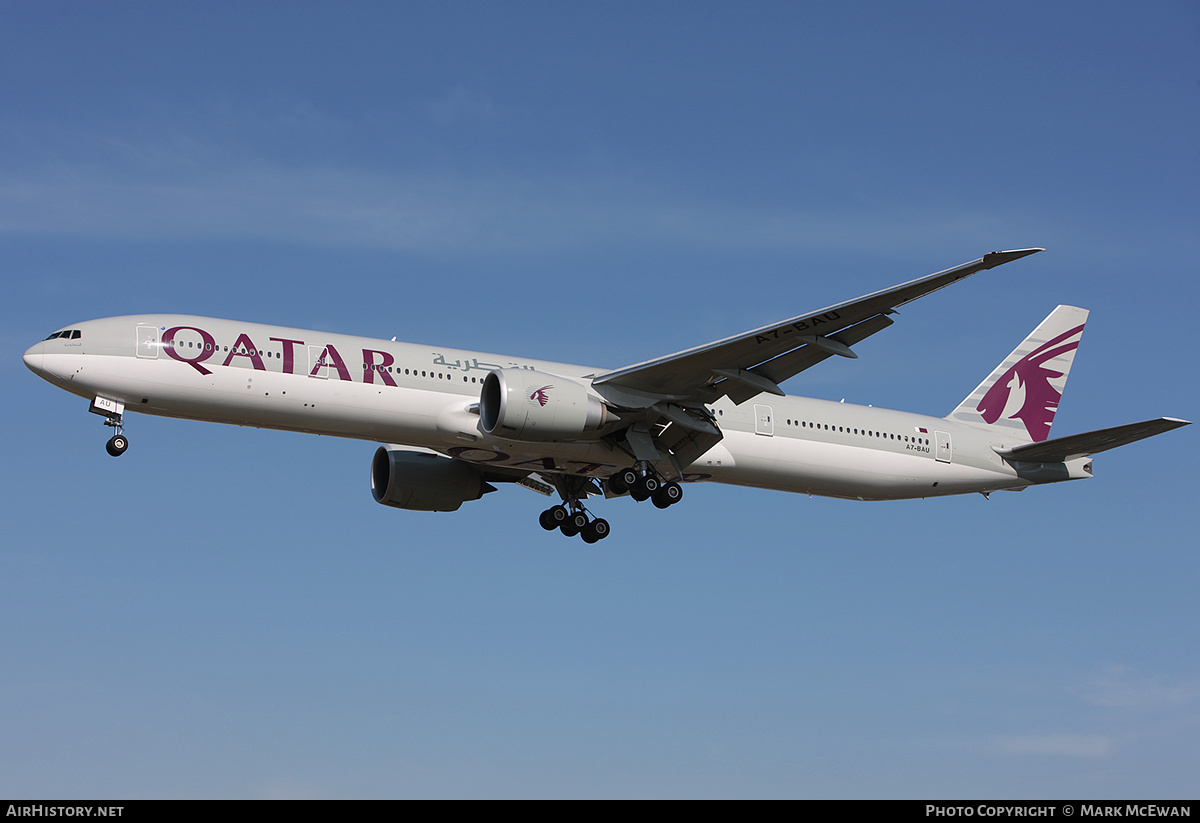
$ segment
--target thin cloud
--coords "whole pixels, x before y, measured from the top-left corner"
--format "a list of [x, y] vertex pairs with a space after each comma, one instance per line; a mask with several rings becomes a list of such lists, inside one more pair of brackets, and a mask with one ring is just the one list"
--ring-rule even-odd
[[1000, 754], [1013, 755], [1060, 756], [1082, 758], [1097, 758], [1106, 756], [1114, 750], [1114, 744], [1111, 738], [1099, 735], [1040, 734], [998, 737], [993, 742], [993, 748]]
[[1086, 701], [1099, 707], [1149, 711], [1179, 707], [1200, 700], [1200, 682], [1195, 681], [1176, 683], [1168, 683], [1159, 678], [1143, 677], [1128, 667], [1114, 666], [1106, 669], [1104, 673], [1094, 678], [1081, 692], [1081, 697]]
[[359, 247], [433, 253], [535, 252], [596, 245], [637, 244], [720, 250], [877, 251], [894, 255], [896, 249], [940, 243], [947, 235], [987, 244], [1020, 232], [985, 213], [947, 216], [906, 211], [821, 213], [717, 203], [676, 202], [668, 195], [650, 195], [641, 184], [606, 181], [461, 178], [448, 175], [410, 175], [321, 168], [290, 169], [261, 165], [232, 169], [185, 163], [163, 170], [164, 156], [156, 157], [153, 170], [88, 166], [46, 168], [36, 172], [8, 174], [0, 185], [0, 234], [138, 239], [248, 238], [306, 245]]

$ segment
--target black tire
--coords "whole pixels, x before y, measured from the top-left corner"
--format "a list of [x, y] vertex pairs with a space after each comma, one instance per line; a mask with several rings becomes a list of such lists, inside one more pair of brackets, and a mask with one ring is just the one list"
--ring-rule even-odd
[[606, 538], [610, 533], [610, 527], [608, 522], [604, 519], [598, 518], [590, 523], [583, 533], [583, 537], [586, 542], [593, 543]]
[[546, 510], [541, 513], [539, 517], [539, 522], [542, 528], [548, 531], [552, 531], [558, 527], [556, 523], [551, 518], [552, 514], [552, 510]]
[[586, 514], [582, 512], [577, 512], [570, 517], [570, 522], [577, 533], [582, 532], [589, 526], [589, 520]]
[[559, 505], [551, 508], [543, 513], [546, 518], [546, 522], [550, 524], [548, 528], [551, 529], [559, 527], [568, 521], [570, 515], [565, 506]]
[[663, 484], [653, 496], [653, 501], [656, 507], [664, 509], [678, 502], [682, 499], [683, 493], [682, 487], [674, 481]]
[[115, 435], [106, 443], [106, 450], [109, 455], [115, 457], [121, 456], [126, 450], [128, 446], [128, 440], [122, 435]]
[[609, 492], [614, 495], [620, 495], [628, 492], [628, 487], [623, 481], [622, 476], [622, 472], [616, 472], [607, 479], [607, 487]]
[[624, 491], [630, 491], [635, 487], [640, 479], [638, 472], [633, 468], [626, 468], [617, 473], [613, 478], [617, 478], [619, 483], [624, 487]]
[[648, 475], [639, 479], [638, 483], [632, 488], [631, 493], [637, 501], [643, 501], [653, 496], [661, 487], [660, 482], [654, 476]]

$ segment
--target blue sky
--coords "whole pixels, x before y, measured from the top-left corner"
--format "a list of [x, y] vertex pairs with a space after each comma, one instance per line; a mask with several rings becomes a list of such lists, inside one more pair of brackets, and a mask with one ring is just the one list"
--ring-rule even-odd
[[19, 354], [51, 331], [83, 319], [149, 311], [191, 312], [617, 368], [843, 300], [1009, 247], [1049, 249], [906, 306], [887, 332], [789, 382], [790, 393], [945, 415], [1059, 302], [1093, 310], [1054, 431], [1061, 435], [1164, 415], [1197, 418], [1195, 316], [1200, 235], [1200, 8], [1194, 3], [505, 3], [205, 3], [10, 3], [0, 35], [0, 258], [6, 289], [0, 371], [12, 426], [3, 475], [4, 544], [0, 565], [0, 795], [44, 797], [785, 796], [812, 797], [1195, 797], [1200, 748], [1200, 622], [1194, 429], [1181, 430], [1098, 457], [1094, 481], [981, 497], [866, 505], [718, 486], [690, 486], [683, 504], [663, 512], [620, 499], [600, 505], [614, 535], [592, 548], [537, 528], [543, 497], [512, 487], [445, 515], [376, 506], [368, 492], [369, 443], [130, 416], [128, 454], [109, 459], [100, 418], [24, 369]]

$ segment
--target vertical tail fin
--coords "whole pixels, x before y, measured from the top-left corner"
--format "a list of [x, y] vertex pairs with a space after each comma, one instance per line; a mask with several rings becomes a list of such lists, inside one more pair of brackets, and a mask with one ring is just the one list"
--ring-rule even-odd
[[1088, 315], [1085, 309], [1059, 305], [947, 418], [973, 424], [1001, 428], [1008, 434], [1028, 442], [1040, 442], [1047, 439]]

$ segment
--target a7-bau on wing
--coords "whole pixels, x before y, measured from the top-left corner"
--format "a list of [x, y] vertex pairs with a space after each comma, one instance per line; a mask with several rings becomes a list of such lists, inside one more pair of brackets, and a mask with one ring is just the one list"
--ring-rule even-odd
[[690, 463], [721, 440], [722, 435], [706, 405], [726, 396], [737, 405], [761, 393], [784, 395], [779, 384], [833, 355], [855, 358], [852, 346], [893, 323], [889, 316], [898, 307], [980, 272], [1043, 250], [1034, 248], [989, 253], [977, 260], [839, 304], [707, 344], [598, 375], [592, 378], [592, 387], [616, 413], [624, 426], [605, 437], [637, 462], [652, 465], [665, 476], [679, 476]]

